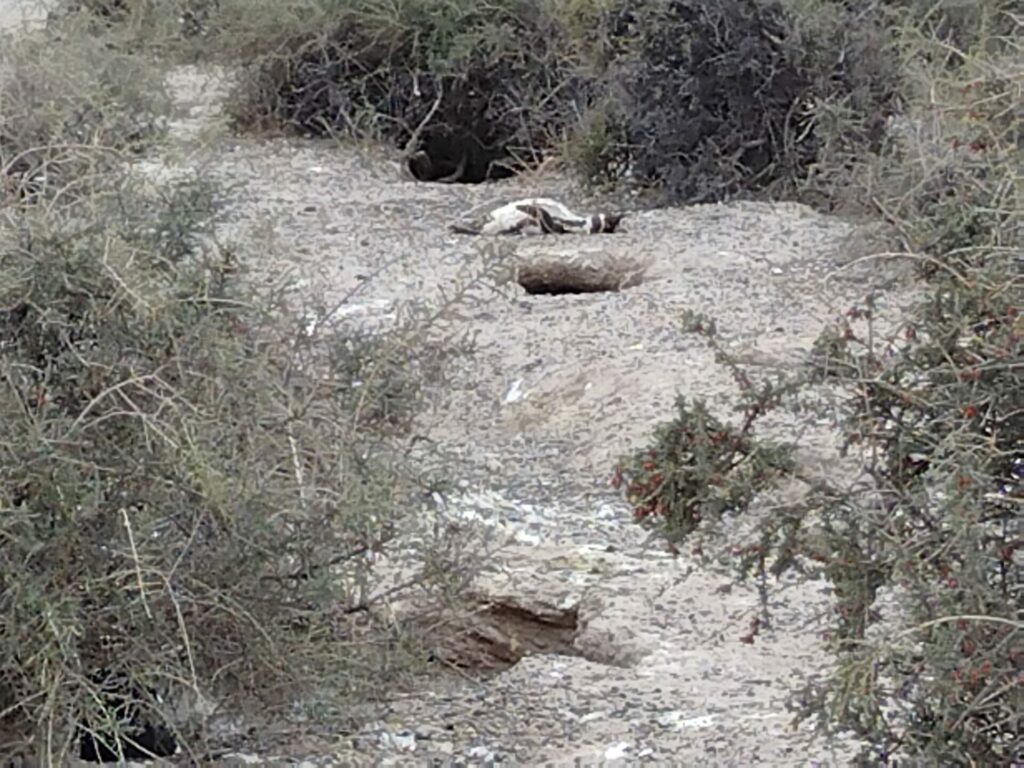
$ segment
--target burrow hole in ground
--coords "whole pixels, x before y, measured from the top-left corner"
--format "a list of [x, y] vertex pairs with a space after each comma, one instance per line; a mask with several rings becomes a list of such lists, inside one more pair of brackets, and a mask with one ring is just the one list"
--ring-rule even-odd
[[573, 643], [578, 629], [578, 617], [576, 607], [539, 614], [519, 606], [505, 603], [492, 603], [477, 607], [453, 625], [456, 631], [449, 632], [437, 643], [435, 655], [448, 664], [479, 673], [496, 673], [509, 668], [526, 656], [545, 655], [580, 656]]
[[640, 284], [642, 277], [640, 272], [632, 265], [622, 265], [598, 266], [552, 262], [538, 265], [524, 265], [518, 268], [517, 283], [530, 295], [570, 295], [609, 292], [615, 292]]

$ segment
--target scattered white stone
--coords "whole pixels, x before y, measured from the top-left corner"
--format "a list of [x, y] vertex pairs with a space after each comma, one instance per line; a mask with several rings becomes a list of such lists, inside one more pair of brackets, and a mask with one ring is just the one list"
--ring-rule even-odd
[[514, 531], [513, 538], [515, 542], [533, 546], [539, 545], [542, 541], [542, 537], [538, 534], [530, 533], [522, 530]]
[[715, 720], [715, 715], [705, 715], [683, 720], [679, 723], [679, 728], [685, 728], [702, 729], [712, 726]]
[[656, 722], [663, 727], [677, 727], [683, 718], [683, 713], [678, 710], [671, 710], [673, 711], [664, 712], [658, 715], [656, 719]]
[[481, 745], [478, 745], [468, 749], [466, 753], [468, 757], [478, 759], [485, 762], [493, 761], [495, 756], [493, 751], [486, 747]]
[[628, 751], [631, 749], [631, 745], [627, 742], [620, 742], [620, 743], [612, 746], [606, 749], [604, 754], [605, 760], [616, 760], [623, 759]]
[[417, 742], [415, 734], [407, 731], [403, 731], [395, 734], [391, 734], [391, 740], [396, 749], [403, 751], [415, 752]]
[[222, 756], [223, 759], [228, 759], [238, 761], [245, 764], [251, 765], [262, 764], [265, 760], [258, 755], [246, 753], [229, 753]]
[[743, 720], [753, 720], [758, 721], [772, 719], [787, 716], [782, 713], [755, 713], [753, 714], [746, 715], [741, 718]]
[[505, 396], [504, 401], [507, 404], [519, 401], [526, 398], [527, 394], [522, 388], [523, 379], [516, 379], [511, 385]]

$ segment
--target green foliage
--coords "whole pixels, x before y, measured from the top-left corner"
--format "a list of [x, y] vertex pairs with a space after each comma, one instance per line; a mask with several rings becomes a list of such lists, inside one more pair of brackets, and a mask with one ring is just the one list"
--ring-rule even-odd
[[[683, 400], [647, 446], [624, 460], [617, 475], [640, 523], [662, 533], [673, 547], [714, 534], [740, 540], [717, 523], [738, 520], [754, 531], [730, 551], [744, 574], [820, 569], [835, 589], [834, 672], [804, 695], [804, 713], [834, 730], [853, 730], [868, 745], [863, 760], [1007, 764], [1013, 760], [1021, 708], [1022, 426], [1022, 93], [1020, 17], [1013, 2], [934, 3], [917, 0], [732, 0], [713, 4], [682, 0], [494, 0], [181, 1], [81, 0], [44, 35], [0, 49], [0, 165], [5, 206], [0, 224], [0, 702], [3, 732], [39, 731], [102, 715], [92, 672], [101, 667], [174, 692], [274, 696], [295, 687], [370, 695], [404, 665], [394, 630], [377, 623], [370, 553], [391, 545], [407, 524], [416, 483], [386, 440], [409, 425], [419, 392], [408, 338], [356, 336], [325, 329], [314, 339], [277, 297], [254, 294], [228, 250], [211, 245], [216, 191], [199, 179], [154, 189], [115, 171], [123, 156], [159, 138], [168, 103], [158, 68], [135, 51], [189, 52], [242, 67], [232, 110], [239, 126], [380, 138], [427, 162], [422, 177], [478, 180], [530, 166], [560, 148], [590, 180], [638, 182], [688, 202], [761, 192], [875, 212], [889, 222], [902, 250], [928, 280], [926, 294], [899, 329], [879, 327], [871, 295], [822, 335], [808, 369], [785, 381], [756, 381], [717, 346], [712, 322], [687, 318], [730, 366], [741, 393], [734, 421], [714, 415], [700, 399]], [[840, 392], [847, 446], [873, 481], [867, 490], [814, 481], [803, 501], [765, 512], [759, 502], [780, 477], [803, 479], [787, 447], [764, 440], [764, 418], [824, 383]], [[462, 582], [449, 566], [450, 544], [417, 539], [427, 599]]]
[[[614, 488], [622, 488], [638, 522], [660, 533], [673, 549], [697, 531], [718, 524], [727, 513], [740, 512], [748, 508], [758, 492], [770, 487], [777, 478], [791, 469], [790, 447], [757, 438], [754, 431], [759, 418], [780, 406], [788, 390], [768, 382], [756, 388], [743, 371], [733, 367], [743, 398], [735, 409], [742, 415], [738, 426], [726, 423], [712, 415], [703, 401], [697, 399], [689, 403], [681, 396], [676, 399], [676, 418], [656, 428], [649, 447], [636, 452], [620, 462], [612, 482]], [[685, 322], [690, 331], [714, 341], [715, 327], [707, 318], [689, 314]], [[742, 558], [742, 571], [747, 572], [756, 558]], [[756, 547], [745, 554], [758, 554], [763, 548]]]
[[[984, 13], [948, 18], [937, 11], [920, 20], [893, 8], [902, 73], [900, 98], [907, 106], [875, 154], [848, 155], [830, 143], [820, 155], [812, 185], [831, 173], [847, 181], [843, 199], [880, 211], [904, 245], [903, 254], [877, 254], [876, 259], [908, 258], [929, 281], [923, 298], [898, 328], [879, 326], [874, 295], [852, 308], [819, 338], [809, 368], [775, 391], [797, 392], [823, 382], [847, 395], [841, 402], [847, 452], [858, 457], [872, 482], [867, 490], [816, 481], [802, 502], [758, 518], [759, 477], [736, 477], [728, 499], [759, 522], [758, 571], [818, 567], [833, 585], [837, 605], [829, 640], [838, 662], [834, 672], [804, 693], [802, 717], [817, 716], [830, 731], [852, 730], [867, 744], [862, 760], [998, 765], [1018, 760], [1022, 623], [1024, 456], [1024, 339], [1022, 262], [1024, 223], [1021, 124], [1024, 96], [1019, 37], [989, 34], [1006, 28], [1006, 17]], [[638, 515], [646, 521], [649, 508], [677, 518], [662, 525], [673, 547], [707, 529], [691, 511], [705, 503], [712, 475], [686, 485], [658, 484], [638, 501]], [[699, 429], [683, 433], [690, 454], [715, 458]], [[652, 452], [659, 457], [671, 428], [661, 428], [652, 439]], [[707, 418], [696, 408], [683, 415], [700, 427]], [[970, 51], [954, 48], [952, 40], [972, 40]]]
[[7, 201], [73, 196], [108, 171], [118, 160], [119, 153], [137, 151], [161, 136], [170, 105], [160, 69], [147, 59], [109, 49], [107, 39], [71, 25], [60, 30], [0, 41], [0, 203]]
[[[834, 524], [827, 573], [835, 585], [840, 620], [834, 640], [842, 663], [836, 679], [821, 692], [825, 708], [838, 722], [857, 723], [882, 756], [900, 751], [931, 757], [959, 754], [990, 765], [1006, 760], [1021, 702], [1017, 686], [1021, 634], [1019, 589], [1024, 541], [1020, 520], [1024, 398], [1019, 369], [1024, 356], [1019, 308], [1024, 295], [1024, 281], [997, 258], [992, 265], [968, 269], [968, 284], [946, 274], [937, 276], [931, 294], [897, 336], [871, 343], [866, 335], [842, 328], [824, 365], [831, 376], [852, 386], [853, 394], [846, 403], [848, 443], [872, 457], [865, 464], [881, 499], [850, 502], [845, 524]], [[869, 627], [878, 621], [875, 598], [883, 585], [903, 596], [900, 641], [871, 634]], [[853, 313], [870, 325], [871, 304]], [[870, 696], [855, 687], [870, 679]]]
[[[375, 658], [381, 630], [356, 617], [372, 606], [366, 587], [374, 583], [367, 553], [385, 546], [406, 514], [415, 480], [368, 429], [379, 398], [402, 401], [394, 365], [380, 366], [379, 346], [322, 340], [333, 352], [325, 358], [303, 335], [301, 318], [281, 325], [281, 308], [237, 289], [233, 263], [199, 249], [192, 237], [204, 189], [185, 183], [161, 199], [130, 187], [112, 193], [100, 219], [87, 228], [32, 218], [20, 219], [22, 242], [3, 251], [3, 418], [7, 428], [0, 449], [3, 555], [0, 561], [3, 657], [4, 708], [18, 702], [28, 723], [91, 704], [90, 671], [101, 667], [179, 693], [196, 684], [205, 691], [266, 695], [281, 685], [327, 686], [333, 696], [376, 688], [391, 670]], [[33, 697], [54, 674], [60, 684], [50, 699]], [[166, 247], [169, 228], [146, 224], [173, 221], [175, 249]]]
[[[169, 104], [158, 62], [130, 51], [144, 46], [136, 14], [161, 9], [141, 2], [102, 22], [78, 11], [52, 19], [48, 29], [6, 43], [0, 51], [0, 163], [4, 185], [0, 217], [0, 704], [0, 760], [34, 751], [43, 764], [63, 764], [83, 722], [123, 740], [102, 691], [104, 678], [123, 680], [133, 705], [178, 731], [192, 750], [208, 735], [199, 712], [183, 719], [181, 703], [211, 698], [227, 713], [254, 697], [286, 718], [296, 702], [318, 701], [327, 713], [370, 699], [423, 663], [422, 638], [388, 612], [396, 600], [416, 605], [411, 621], [426, 621], [462, 587], [475, 558], [460, 539], [418, 521], [424, 469], [412, 466], [399, 445], [419, 407], [422, 384], [441, 370], [436, 360], [449, 350], [434, 324], [442, 310], [405, 313], [394, 331], [356, 334], [322, 310], [314, 327], [278, 293], [257, 292], [255, 279], [215, 234], [223, 192], [202, 175], [157, 183], [131, 167], [126, 153], [144, 150], [160, 137]], [[376, 567], [383, 551], [401, 555], [401, 579]]]
[[578, 104], [585, 81], [570, 66], [564, 32], [543, 0], [505, 0], [489, 4], [455, 0], [439, 3], [421, 1], [356, 0], [340, 4], [320, 3], [322, 13], [271, 52], [256, 57], [246, 65], [232, 112], [241, 125], [284, 126], [314, 135], [332, 134], [366, 136], [384, 140], [410, 153], [423, 151], [421, 177], [451, 176], [472, 180], [504, 175], [528, 162], [537, 162], [563, 133]]
[[661, 188], [668, 199], [690, 202], [710, 201], [761, 191], [790, 195], [815, 161], [824, 140], [816, 113], [826, 104], [841, 106], [857, 119], [845, 122], [844, 140], [862, 149], [878, 141], [899, 78], [895, 60], [888, 54], [879, 16], [854, 12], [843, 3], [824, 0], [809, 3], [738, 0], [716, 3], [652, 0], [615, 4], [602, 20], [602, 35], [612, 49], [602, 76], [601, 120], [590, 120], [583, 133], [590, 150], [575, 156], [576, 168], [594, 182], [625, 179]]
[[[883, 163], [866, 160], [858, 170], [877, 207], [893, 225], [929, 283], [927, 294], [902, 326], [883, 336], [875, 326], [872, 296], [849, 312], [819, 348], [818, 374], [851, 387], [846, 405], [849, 450], [862, 450], [881, 502], [857, 504], [858, 528], [844, 531], [834, 546], [844, 555], [829, 568], [847, 627], [836, 635], [841, 664], [835, 680], [819, 689], [817, 703], [838, 722], [854, 723], [871, 740], [876, 755], [911, 754], [930, 760], [955, 758], [982, 765], [1012, 762], [1022, 704], [1019, 683], [1022, 635], [1020, 585], [1022, 578], [1024, 478], [1024, 388], [1020, 377], [1024, 360], [1024, 284], [1020, 260], [1024, 247], [1022, 111], [1024, 82], [1019, 69], [1020, 37], [986, 37], [993, 18], [979, 13], [974, 29], [934, 18], [903, 30], [902, 43], [908, 82], [908, 118]], [[864, 572], [877, 574], [876, 582], [904, 597], [897, 640], [873, 634], [876, 590], [864, 588]], [[969, 52], [950, 47], [956, 35], [975, 42]]]
[[[195, 688], [207, 694], [277, 696], [281, 690], [327, 689], [330, 696], [372, 692], [400, 665], [400, 649], [392, 648], [384, 665], [376, 650], [389, 631], [364, 618], [373, 605], [371, 552], [385, 547], [407, 515], [416, 480], [356, 412], [356, 403], [371, 412], [378, 390], [376, 347], [366, 341], [347, 355], [323, 355], [276, 299], [249, 293], [229, 253], [207, 247], [215, 202], [206, 183], [185, 181], [161, 190], [124, 179], [78, 206], [46, 210], [32, 206], [6, 218], [0, 261], [0, 417], [5, 426], [0, 444], [0, 709], [14, 731], [65, 724], [87, 712], [93, 722], [101, 720], [91, 675], [101, 668], [179, 696]], [[335, 351], [349, 348], [324, 329], [323, 342]], [[379, 372], [392, 377], [401, 372], [390, 366]]]

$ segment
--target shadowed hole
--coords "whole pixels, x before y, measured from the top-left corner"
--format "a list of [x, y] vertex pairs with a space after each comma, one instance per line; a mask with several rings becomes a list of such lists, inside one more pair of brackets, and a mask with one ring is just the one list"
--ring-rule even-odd
[[510, 667], [524, 657], [536, 655], [551, 655], [578, 656], [574, 641], [578, 628], [577, 607], [536, 611], [513, 602], [489, 601], [474, 610], [453, 621], [449, 632], [439, 641], [434, 653], [447, 664], [480, 672], [497, 672]]
[[617, 265], [603, 266], [557, 263], [526, 264], [519, 268], [518, 282], [530, 295], [554, 295], [614, 292], [640, 284], [642, 280], [642, 272], [633, 265], [623, 266]]

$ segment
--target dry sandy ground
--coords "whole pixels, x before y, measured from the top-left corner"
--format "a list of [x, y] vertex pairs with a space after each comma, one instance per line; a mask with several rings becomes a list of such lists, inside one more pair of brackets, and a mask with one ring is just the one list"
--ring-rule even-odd
[[[679, 332], [679, 314], [687, 308], [714, 314], [731, 349], [764, 371], [789, 368], [805, 354], [825, 323], [885, 276], [847, 263], [863, 231], [799, 205], [739, 203], [632, 213], [614, 236], [520, 239], [502, 244], [450, 234], [445, 225], [465, 208], [524, 195], [556, 195], [581, 206], [585, 203], [565, 179], [550, 175], [474, 187], [419, 184], [407, 178], [398, 165], [371, 152], [325, 142], [241, 139], [222, 133], [217, 117], [218, 90], [191, 68], [174, 74], [180, 112], [168, 152], [139, 165], [147, 173], [163, 174], [201, 166], [235, 188], [225, 230], [272, 279], [290, 270], [297, 300], [347, 298], [344, 306], [369, 321], [386, 323], [411, 302], [432, 305], [490, 265], [540, 257], [572, 259], [591, 251], [642, 265], [641, 284], [615, 293], [529, 297], [517, 284], [487, 277], [472, 286], [449, 327], [473, 333], [477, 350], [450, 363], [449, 382], [419, 428], [442, 448], [463, 458], [465, 494], [450, 505], [516, 539], [495, 561], [484, 588], [579, 611], [574, 655], [534, 655], [488, 681], [460, 680], [397, 701], [359, 734], [330, 734], [236, 761], [287, 764], [300, 757], [312, 764], [508, 764], [840, 765], [850, 758], [850, 743], [830, 743], [792, 724], [787, 699], [800, 682], [828, 669], [820, 637], [829, 601], [825, 581], [779, 583], [771, 593], [773, 624], [751, 644], [740, 641], [759, 609], [755, 590], [650, 547], [606, 482], [617, 456], [644, 442], [654, 425], [669, 417], [676, 394], [704, 397], [723, 414], [737, 394], [730, 376], [700, 341]], [[799, 437], [802, 458], [813, 471], [835, 466], [835, 437], [827, 422], [779, 423], [780, 434]], [[908, 298], [897, 285], [882, 302], [895, 312]]]
[[36, 23], [45, 19], [46, 7], [50, 4], [44, 0], [0, 0], [0, 31], [13, 29], [19, 27], [25, 22]]

